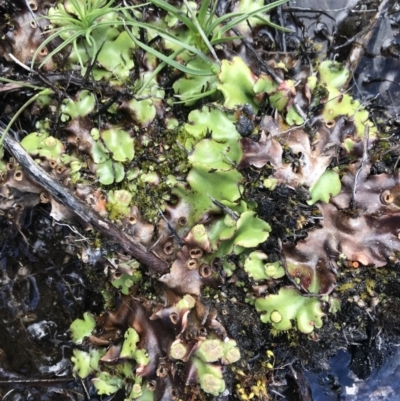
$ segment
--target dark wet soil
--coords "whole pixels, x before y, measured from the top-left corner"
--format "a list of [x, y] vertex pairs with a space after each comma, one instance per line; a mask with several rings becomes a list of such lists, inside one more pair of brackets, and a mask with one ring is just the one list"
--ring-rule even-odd
[[54, 225], [46, 210], [40, 207], [27, 212], [19, 227], [4, 218], [0, 219], [0, 270], [0, 394], [4, 400], [78, 399], [72, 392], [83, 392], [71, 376], [69, 329], [70, 324], [86, 310], [98, 312], [102, 309], [101, 298], [88, 284], [80, 261], [77, 256], [69, 253], [71, 247], [67, 245], [70, 229], [62, 225]]

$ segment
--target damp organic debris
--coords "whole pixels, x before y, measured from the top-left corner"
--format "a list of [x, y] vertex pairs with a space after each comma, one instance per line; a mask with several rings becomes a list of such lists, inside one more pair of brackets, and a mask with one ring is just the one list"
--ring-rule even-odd
[[[0, 43], [1, 92], [0, 215], [2, 228], [0, 308], [8, 311], [9, 328], [1, 328], [12, 337], [25, 329], [31, 341], [45, 341], [43, 346], [63, 346], [62, 369], [40, 368], [42, 359], [31, 353], [38, 371], [12, 367], [13, 349], [3, 349], [5, 357], [0, 357], [0, 378], [23, 387], [35, 399], [43, 399], [35, 381], [62, 399], [86, 400], [112, 396], [125, 401], [139, 400], [276, 399], [289, 386], [285, 371], [299, 358], [307, 369], [323, 369], [338, 350], [372, 338], [383, 343], [380, 359], [390, 352], [389, 343], [398, 335], [400, 228], [400, 186], [397, 137], [391, 125], [349, 90], [354, 64], [335, 60], [333, 44], [308, 37], [298, 26], [298, 10], [291, 1], [181, 1], [31, 0], [14, 2], [0, 1], [1, 34]], [[60, 272], [46, 280], [69, 299], [63, 325], [70, 330], [61, 338], [50, 323], [39, 322], [39, 306], [45, 309], [45, 287], [37, 288], [35, 276], [52, 270]], [[45, 256], [46, 240], [68, 256], [44, 270], [22, 274], [21, 267]], [[77, 296], [73, 287], [83, 286], [86, 295]], [[44, 231], [34, 228], [38, 221], [49, 227]], [[5, 389], [4, 400], [15, 390]], [[363, 379], [369, 372], [357, 370]], [[20, 241], [17, 252], [10, 246]], [[20, 297], [25, 287], [29, 298]], [[295, 374], [295, 386], [302, 385]]]

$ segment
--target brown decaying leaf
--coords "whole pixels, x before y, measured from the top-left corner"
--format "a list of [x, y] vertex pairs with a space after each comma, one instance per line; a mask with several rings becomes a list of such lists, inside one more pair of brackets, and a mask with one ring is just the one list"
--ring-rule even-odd
[[[190, 253], [190, 248], [185, 245], [177, 254], [175, 260], [172, 265], [169, 273], [163, 275], [159, 280], [169, 288], [181, 294], [185, 294], [200, 295], [200, 290], [203, 285], [209, 285], [214, 286], [220, 284], [220, 278], [213, 270], [211, 266], [201, 263], [201, 261], [192, 257]], [[206, 265], [208, 267], [209, 275], [204, 273]]]
[[322, 227], [311, 232], [305, 240], [300, 241], [296, 244], [284, 244], [283, 250], [289, 273], [294, 279], [299, 279], [301, 287], [307, 291], [313, 288], [322, 294], [330, 293], [335, 285], [335, 272], [338, 267], [337, 262], [341, 254], [350, 262], [356, 262], [365, 266], [373, 265], [377, 267], [381, 267], [387, 264], [388, 260], [398, 261], [397, 253], [400, 249], [400, 178], [398, 173], [392, 175], [382, 174], [373, 176], [369, 175], [370, 165], [366, 164], [356, 175], [358, 165], [351, 166], [351, 170], [342, 180], [342, 191], [327, 204], [321, 203], [319, 207], [323, 215]]
[[[302, 185], [310, 187], [315, 184], [334, 158], [338, 155], [341, 144], [345, 138], [350, 137], [362, 147], [362, 141], [354, 136], [354, 122], [344, 117], [337, 118], [333, 127], [329, 128], [320, 120], [315, 121], [315, 132], [312, 137], [303, 130], [298, 128], [284, 132], [280, 132], [278, 124], [269, 116], [265, 116], [260, 125], [262, 129], [259, 141], [255, 142], [248, 138], [242, 138], [241, 143], [243, 155], [238, 167], [243, 168], [250, 166], [260, 168], [269, 163], [275, 170], [273, 176], [278, 182], [293, 188]], [[290, 163], [282, 161], [283, 150], [289, 148], [292, 154], [298, 156], [298, 164]]]
[[[307, 238], [296, 243], [285, 243], [282, 250], [288, 274], [299, 287], [306, 291], [328, 295], [335, 288], [339, 257], [344, 258], [353, 263], [366, 265], [384, 266], [389, 259], [398, 260], [396, 252], [400, 251], [400, 184], [398, 174], [385, 174], [370, 176], [370, 164], [358, 161], [348, 167], [348, 173], [343, 177], [341, 193], [330, 200], [328, 204], [319, 202], [318, 206], [322, 214], [321, 228], [317, 228], [310, 232]], [[298, 128], [284, 132], [280, 132], [278, 123], [267, 115], [260, 124], [262, 130], [258, 143], [246, 138], [241, 140], [243, 156], [238, 168], [252, 166], [260, 168], [269, 163], [275, 170], [272, 176], [281, 184], [294, 188], [300, 185], [312, 187], [326, 170], [334, 158], [338, 157], [340, 152], [347, 152], [340, 146], [346, 138], [351, 138], [355, 145], [351, 155], [356, 159], [361, 159], [365, 142], [355, 136], [353, 120], [343, 117], [325, 123], [321, 120], [315, 121], [313, 136]], [[286, 163], [282, 159], [284, 149], [290, 149], [290, 153], [298, 158], [296, 163]], [[370, 141], [369, 148], [374, 144]]]
[[[172, 300], [173, 304], [167, 306], [148, 301], [143, 302], [130, 296], [123, 297], [120, 306], [114, 311], [108, 312], [96, 318], [96, 327], [86, 341], [95, 346], [109, 346], [107, 352], [100, 360], [102, 364], [112, 364], [119, 360], [119, 356], [124, 338], [125, 331], [129, 328], [133, 328], [139, 335], [138, 349], [145, 349], [151, 361], [146, 366], [136, 365], [136, 374], [147, 379], [150, 385], [154, 390], [154, 400], [168, 399], [171, 389], [183, 388], [182, 383], [197, 384], [197, 370], [189, 358], [209, 333], [214, 333], [222, 340], [226, 339], [226, 330], [217, 320], [217, 311], [209, 305], [205, 305], [200, 299], [196, 299], [194, 308], [179, 308], [177, 304], [181, 298], [165, 286], [165, 299]], [[177, 364], [168, 357], [171, 344], [177, 341], [181, 343], [188, 349], [188, 356], [184, 359], [185, 365], [178, 376]]]
[[[13, 29], [6, 29], [6, 33], [0, 41], [0, 57], [4, 57], [6, 60], [11, 61], [9, 54], [11, 54], [24, 64], [29, 64], [35, 52], [43, 41], [43, 35], [42, 31], [38, 25], [41, 24], [46, 25], [46, 20], [41, 16], [46, 13], [42, 6], [45, 6], [44, 2], [40, 2], [39, 6], [33, 13], [36, 17], [35, 21], [27, 7], [23, 7], [13, 19]], [[37, 62], [41, 61], [48, 55], [49, 51], [47, 47], [44, 47], [40, 52], [37, 58]], [[43, 70], [48, 71], [53, 70], [55, 66], [51, 58], [43, 65]]]

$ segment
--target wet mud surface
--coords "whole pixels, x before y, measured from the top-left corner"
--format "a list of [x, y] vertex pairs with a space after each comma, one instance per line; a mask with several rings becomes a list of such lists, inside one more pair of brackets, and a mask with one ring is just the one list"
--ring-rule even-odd
[[46, 209], [36, 209], [28, 212], [22, 222], [22, 227], [18, 227], [3, 218], [0, 222], [1, 265], [0, 294], [0, 346], [1, 350], [0, 373], [0, 392], [3, 400], [33, 400], [56, 399], [64, 400], [76, 399], [74, 393], [82, 390], [71, 375], [69, 329], [71, 322], [86, 310], [99, 311], [102, 307], [101, 299], [96, 292], [87, 285], [87, 280], [82, 270], [82, 264], [75, 255], [68, 254], [68, 247], [65, 243], [70, 233], [70, 229], [62, 225], [54, 225]]

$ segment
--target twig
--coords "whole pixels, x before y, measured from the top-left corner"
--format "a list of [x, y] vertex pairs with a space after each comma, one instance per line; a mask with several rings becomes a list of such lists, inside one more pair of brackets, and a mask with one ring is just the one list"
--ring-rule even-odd
[[271, 392], [283, 398], [286, 398], [284, 395], [277, 391], [273, 389], [270, 389]]
[[399, 162], [400, 160], [400, 155], [397, 159], [393, 168], [393, 173], [395, 173]]
[[158, 209], [159, 213], [163, 219], [166, 223], [170, 231], [177, 240], [180, 246], [183, 246], [183, 244], [182, 240], [176, 231], [169, 222], [167, 218], [165, 216], [160, 207], [156, 206], [154, 200], [153, 201], [154, 206]]
[[368, 155], [369, 133], [369, 124], [365, 125], [364, 137], [364, 141], [363, 156], [360, 165], [357, 170], [355, 175], [351, 203], [351, 208], [354, 209], [356, 208], [356, 204], [357, 186], [360, 174], [363, 169], [365, 164], [368, 160]]
[[29, 72], [33, 74], [38, 76], [41, 81], [50, 87], [53, 91], [55, 94], [56, 92], [60, 99], [63, 94], [63, 92], [61, 91], [50, 81], [42, 74], [39, 72], [33, 70], [28, 66], [23, 63], [19, 60], [11, 53], [7, 55], [17, 64]]
[[[70, 382], [75, 381], [75, 377], [67, 377], [67, 378], [43, 379], [12, 379], [2, 380], [0, 381], [0, 385], [6, 384], [9, 385], [15, 384], [30, 385], [41, 385], [39, 386], [45, 385], [49, 386], [60, 383]], [[1, 398], [4, 399], [6, 398]]]
[[227, 214], [234, 220], [236, 221], [239, 219], [239, 215], [231, 209], [220, 202], [208, 194], [207, 195], [210, 199], [214, 205], [215, 205], [221, 209]]
[[350, 7], [347, 7], [335, 9], [323, 9], [302, 7], [298, 7], [290, 6], [292, 7], [287, 7], [283, 10], [286, 12], [297, 11], [295, 12], [315, 13], [320, 13], [325, 15], [329, 18], [333, 20], [335, 18], [328, 14], [330, 12], [350, 11], [353, 12]]
[[[244, 38], [240, 40], [242, 41], [242, 42], [245, 46], [253, 55], [264, 69], [274, 80], [276, 82], [279, 84], [283, 82], [283, 79], [266, 63], [265, 63], [259, 55], [257, 50]], [[240, 36], [240, 32], [235, 28], [232, 28], [232, 31], [236, 34], [234, 35]]]
[[[121, 245], [124, 250], [135, 258], [141, 263], [147, 266], [152, 272], [163, 273], [168, 269], [168, 264], [153, 254], [148, 252], [144, 246], [122, 231], [114, 224], [105, 219], [65, 188], [48, 174], [41, 167], [36, 164], [18, 142], [9, 135], [6, 135], [4, 139], [4, 145], [17, 161], [29, 174], [31, 178], [51, 194], [58, 201], [70, 209], [86, 223], [94, 227], [99, 231]], [[3, 129], [0, 129], [0, 133], [2, 133]]]
[[[365, 50], [371, 38], [375, 28], [378, 21], [384, 14], [383, 12], [386, 7], [388, 3], [388, 0], [382, 0], [382, 1], [375, 15], [373, 16], [369, 25], [369, 29], [366, 30], [354, 44], [345, 65], [350, 71], [354, 72], [356, 69], [365, 52]], [[350, 74], [348, 79], [344, 87], [347, 87], [352, 78], [352, 74]]]

